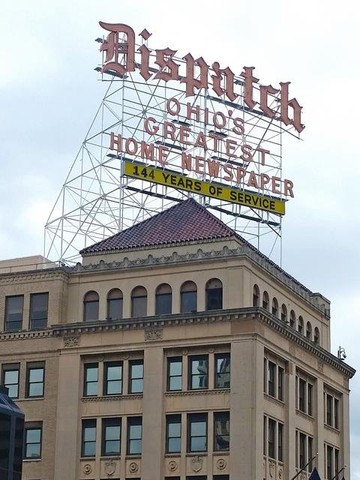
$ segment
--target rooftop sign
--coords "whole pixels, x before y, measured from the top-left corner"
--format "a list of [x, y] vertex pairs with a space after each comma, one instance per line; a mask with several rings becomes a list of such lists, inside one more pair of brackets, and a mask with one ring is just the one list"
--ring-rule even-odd
[[254, 73], [254, 67], [243, 67], [240, 74], [236, 74], [228, 66], [224, 68], [216, 61], [209, 65], [202, 56], [195, 59], [191, 52], [180, 58], [176, 57], [177, 51], [169, 48], [152, 49], [147, 45], [151, 35], [145, 28], [139, 35], [142, 44], [137, 45], [134, 31], [129, 25], [100, 22], [100, 26], [108, 33], [101, 42], [100, 51], [104, 54], [100, 71], [126, 82], [134, 82], [136, 95], [143, 100], [130, 99], [127, 123], [130, 127], [108, 132], [110, 149], [123, 159], [122, 174], [144, 185], [148, 182], [213, 198], [221, 202], [237, 204], [252, 210], [261, 210], [278, 216], [285, 214], [285, 202], [290, 197], [294, 197], [294, 186], [292, 181], [282, 177], [281, 154], [281, 132], [292, 131], [298, 136], [305, 127], [302, 123], [302, 108], [296, 98], [289, 98], [289, 82], [280, 82], [278, 87], [260, 84]]

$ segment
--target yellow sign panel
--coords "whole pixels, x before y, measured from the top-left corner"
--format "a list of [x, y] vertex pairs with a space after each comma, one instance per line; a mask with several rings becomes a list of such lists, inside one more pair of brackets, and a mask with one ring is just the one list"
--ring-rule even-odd
[[155, 183], [174, 188], [191, 192], [210, 197], [262, 210], [281, 215], [285, 215], [285, 201], [262, 195], [229, 187], [224, 185], [215, 184], [191, 178], [166, 170], [124, 160], [124, 174], [130, 177]]

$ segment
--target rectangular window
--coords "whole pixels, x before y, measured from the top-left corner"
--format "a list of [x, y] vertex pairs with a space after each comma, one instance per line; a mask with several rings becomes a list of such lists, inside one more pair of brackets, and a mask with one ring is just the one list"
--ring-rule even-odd
[[39, 329], [47, 327], [48, 313], [48, 299], [49, 293], [39, 293], [37, 294], [31, 294], [30, 299], [30, 329]]
[[335, 392], [324, 392], [325, 414], [325, 424], [334, 428], [339, 429], [340, 427], [340, 417], [339, 419], [340, 411], [340, 394], [336, 394]]
[[214, 414], [214, 450], [218, 451], [225, 450], [229, 450], [230, 434], [230, 416], [229, 412], [218, 412]]
[[264, 443], [263, 441], [264, 449], [264, 455], [279, 461], [283, 461], [283, 425], [284, 424], [266, 416], [264, 418]]
[[118, 395], [122, 393], [123, 364], [121, 361], [117, 362], [108, 362], [104, 363], [104, 395]]
[[20, 364], [3, 364], [2, 367], [2, 383], [8, 390], [8, 396], [13, 399], [19, 398], [19, 386]]
[[182, 390], [182, 357], [172, 357], [167, 360], [168, 373], [167, 378], [167, 391], [178, 391]]
[[25, 424], [24, 441], [24, 459], [37, 459], [41, 458], [42, 431], [42, 424]]
[[313, 380], [308, 378], [306, 375], [300, 372], [296, 377], [296, 393], [297, 409], [304, 413], [308, 415], [313, 415]]
[[121, 418], [107, 418], [102, 420], [102, 456], [120, 456], [121, 434]]
[[215, 388], [230, 388], [230, 353], [221, 353], [215, 355]]
[[188, 375], [189, 383], [189, 389], [208, 389], [208, 355], [195, 355], [193, 356], [189, 356], [189, 377]]
[[272, 361], [265, 357], [264, 360], [264, 392], [268, 395], [282, 401], [284, 400], [284, 367]]
[[98, 392], [98, 369], [99, 371], [98, 363], [89, 363], [84, 365], [84, 389], [83, 396], [96, 396]]
[[82, 421], [82, 433], [81, 456], [83, 457], [95, 457], [96, 453], [96, 419], [87, 419]]
[[10, 296], [6, 297], [5, 302], [5, 331], [17, 331], [22, 329], [23, 313], [23, 302], [24, 298], [22, 294], [17, 296]]
[[179, 453], [181, 450], [181, 415], [166, 415], [166, 453]]
[[313, 456], [313, 438], [306, 434], [296, 430], [296, 467], [300, 470], [304, 468], [308, 463], [307, 470], [310, 474], [313, 467], [311, 460]]
[[141, 455], [142, 451], [142, 417], [129, 417], [127, 420], [127, 454], [136, 455]]
[[189, 414], [188, 417], [187, 440], [187, 452], [203, 452], [207, 451], [207, 414], [202, 414]]
[[37, 362], [35, 363], [31, 363], [27, 364], [26, 385], [26, 397], [43, 397], [44, 395], [45, 366], [44, 362]]
[[324, 468], [326, 475], [326, 480], [330, 480], [337, 479], [341, 478], [339, 474], [340, 466], [340, 453], [339, 449], [325, 443], [324, 448], [324, 454], [325, 468]]
[[129, 363], [129, 393], [143, 393], [143, 381], [144, 371], [143, 360], [131, 360]]

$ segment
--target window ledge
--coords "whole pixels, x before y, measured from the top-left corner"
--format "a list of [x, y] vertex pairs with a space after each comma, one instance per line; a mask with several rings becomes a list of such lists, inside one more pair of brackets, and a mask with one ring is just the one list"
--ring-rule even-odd
[[324, 422], [324, 427], [330, 431], [335, 432], [333, 433], [340, 434], [341, 432], [342, 431], [338, 428], [332, 426], [325, 423]]
[[208, 395], [225, 394], [229, 394], [231, 390], [232, 389], [228, 388], [226, 389], [222, 389], [200, 390], [190, 390], [169, 392], [165, 392], [165, 396], [170, 396], [168, 397], [177, 396], [195, 396]]
[[81, 401], [86, 403], [87, 402], [91, 402], [110, 401], [114, 401], [128, 400], [141, 399], [143, 398], [143, 394], [126, 394], [124, 395], [117, 395], [95, 396], [89, 396], [81, 397]]
[[313, 420], [315, 420], [313, 415], [310, 415], [305, 412], [301, 411], [303, 410], [296, 409], [296, 414], [303, 417], [304, 418], [313, 422], [315, 421]]
[[264, 392], [264, 397], [268, 400], [279, 405], [283, 407], [285, 406], [285, 402], [282, 400], [277, 399], [277, 398], [270, 395]]

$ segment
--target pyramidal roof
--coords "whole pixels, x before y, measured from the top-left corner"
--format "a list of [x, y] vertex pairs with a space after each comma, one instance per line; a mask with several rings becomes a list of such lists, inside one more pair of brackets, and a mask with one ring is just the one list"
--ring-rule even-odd
[[84, 256], [92, 254], [111, 252], [128, 249], [148, 247], [158, 245], [166, 245], [234, 237], [239, 237], [235, 232], [201, 205], [193, 199], [189, 198], [152, 217], [93, 245], [85, 248], [79, 253]]

